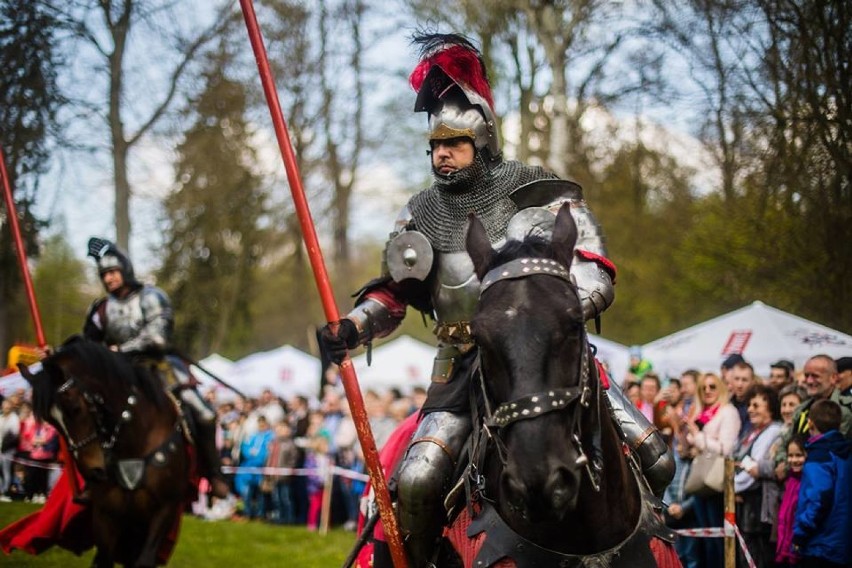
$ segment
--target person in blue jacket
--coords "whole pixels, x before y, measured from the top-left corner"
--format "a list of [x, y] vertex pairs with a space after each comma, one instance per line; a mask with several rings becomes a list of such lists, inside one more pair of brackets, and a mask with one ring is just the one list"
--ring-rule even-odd
[[819, 400], [813, 404], [809, 413], [809, 431], [812, 435], [806, 447], [807, 457], [802, 474], [798, 505], [794, 522], [793, 547], [802, 557], [801, 567], [847, 567], [852, 565], [852, 442], [839, 432], [841, 421], [841, 410], [838, 404], [830, 400]]

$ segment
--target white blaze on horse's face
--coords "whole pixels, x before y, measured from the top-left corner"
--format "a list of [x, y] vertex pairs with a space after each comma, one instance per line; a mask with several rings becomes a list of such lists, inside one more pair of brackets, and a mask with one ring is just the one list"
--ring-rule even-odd
[[512, 319], [516, 317], [517, 317], [518, 313], [517, 309], [513, 307], [510, 307], [504, 312], [508, 319]]
[[50, 414], [55, 420], [65, 434], [67, 439], [69, 436], [69, 431], [64, 421], [64, 416], [58, 406], [54, 404], [50, 410]]

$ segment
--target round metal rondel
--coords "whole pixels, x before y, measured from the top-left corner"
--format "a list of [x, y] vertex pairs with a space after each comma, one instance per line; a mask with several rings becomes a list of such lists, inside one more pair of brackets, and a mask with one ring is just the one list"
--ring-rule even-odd
[[137, 400], [135, 396], [134, 395], [130, 395], [127, 399], [127, 404], [132, 407], [136, 405], [137, 404]]

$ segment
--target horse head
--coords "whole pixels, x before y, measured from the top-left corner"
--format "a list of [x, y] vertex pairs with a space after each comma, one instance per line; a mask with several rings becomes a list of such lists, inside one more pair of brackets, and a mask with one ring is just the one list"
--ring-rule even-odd
[[35, 416], [50, 423], [63, 435], [80, 471], [86, 479], [103, 481], [107, 476], [109, 455], [123, 426], [132, 416], [131, 411], [136, 402], [136, 389], [124, 378], [136, 374], [129, 362], [100, 345], [74, 336], [61, 345], [55, 353], [44, 359], [40, 370], [34, 373], [24, 366], [20, 367], [21, 373], [33, 388], [33, 408]]
[[501, 514], [510, 524], [558, 523], [577, 507], [580, 485], [588, 464], [581, 439], [586, 422], [581, 415], [595, 387], [589, 379], [589, 358], [580, 299], [569, 274], [577, 236], [577, 229], [567, 205], [558, 211], [551, 240], [530, 236], [522, 242], [510, 241], [499, 250], [494, 250], [480, 221], [472, 216], [465, 245], [482, 284], [479, 305], [471, 323], [472, 331], [480, 351], [481, 367], [492, 402], [498, 407], [490, 426], [495, 431], [501, 464], [498, 483]]

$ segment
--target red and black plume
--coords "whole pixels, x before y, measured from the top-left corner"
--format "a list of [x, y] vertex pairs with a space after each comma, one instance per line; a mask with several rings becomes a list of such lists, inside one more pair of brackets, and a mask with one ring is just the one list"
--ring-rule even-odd
[[[488, 79], [485, 65], [480, 52], [470, 40], [459, 34], [416, 33], [412, 36], [412, 44], [418, 45], [420, 62], [411, 73], [409, 79], [412, 88], [419, 94], [428, 75], [430, 81], [427, 86], [435, 99], [440, 99], [442, 93], [456, 83], [462, 90], [475, 92], [486, 101], [493, 113], [493, 97]], [[437, 80], [435, 73], [430, 74], [434, 66], [440, 68], [446, 77], [442, 80]]]

